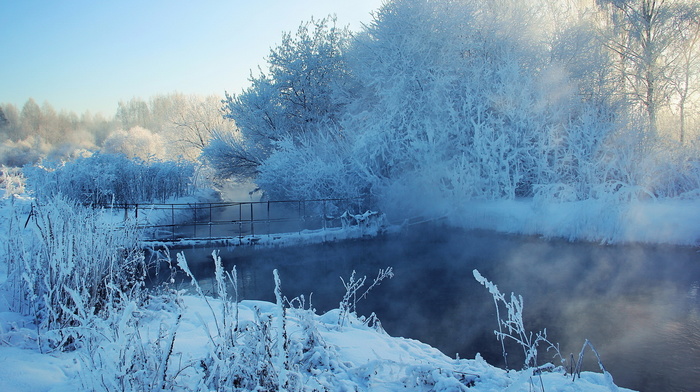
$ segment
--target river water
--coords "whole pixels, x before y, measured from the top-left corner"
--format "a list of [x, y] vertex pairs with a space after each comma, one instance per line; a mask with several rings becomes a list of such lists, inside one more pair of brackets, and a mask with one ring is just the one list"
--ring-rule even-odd
[[[289, 299], [303, 294], [319, 313], [337, 307], [344, 291], [340, 277], [348, 279], [353, 270], [371, 280], [380, 268], [393, 267], [395, 278], [384, 281], [357, 305], [359, 314], [368, 315], [375, 311], [389, 335], [419, 339], [453, 357], [472, 358], [479, 352], [490, 364], [504, 366], [501, 347], [493, 332], [497, 325], [494, 303], [488, 291], [473, 278], [472, 270], [477, 269], [505, 293], [514, 292], [523, 296], [525, 328], [536, 332], [546, 328], [549, 339], [560, 344], [561, 352], [568, 360], [570, 353], [578, 354], [585, 339], [589, 339], [599, 352], [603, 363], [618, 385], [642, 391], [700, 391], [700, 254], [697, 249], [685, 247], [626, 245], [607, 246], [450, 228], [430, 224], [374, 239], [275, 249], [244, 247], [219, 250], [227, 270], [236, 265], [239, 276], [239, 294], [241, 298], [274, 301], [272, 270], [279, 269], [283, 292]], [[191, 268], [203, 286], [210, 285], [213, 274], [212, 249], [185, 250]], [[523, 365], [522, 349], [507, 345], [509, 367], [518, 369]], [[584, 369], [598, 371], [592, 353], [587, 351]], [[561, 363], [542, 350], [538, 362]]]

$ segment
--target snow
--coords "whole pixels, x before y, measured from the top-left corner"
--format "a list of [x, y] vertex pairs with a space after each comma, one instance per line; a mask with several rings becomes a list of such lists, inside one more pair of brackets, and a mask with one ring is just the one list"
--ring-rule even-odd
[[[394, 391], [402, 389], [417, 390], [465, 390], [465, 384], [474, 381], [470, 391], [529, 391], [531, 382], [542, 383], [545, 390], [568, 391], [610, 391], [602, 374], [583, 373], [581, 379], [574, 382], [560, 373], [544, 373], [541, 379], [532, 376], [531, 371], [509, 372], [491, 366], [478, 356], [474, 359], [451, 359], [432, 347], [415, 340], [389, 336], [363, 324], [360, 320], [354, 319], [350, 326], [342, 329], [338, 328], [338, 311], [334, 310], [323, 315], [313, 315], [319, 333], [331, 356], [339, 357], [340, 369], [334, 370], [336, 376], [349, 386], [358, 386], [361, 390], [384, 391]], [[60, 353], [42, 354], [30, 349], [2, 345], [0, 349], [0, 390], [13, 392], [30, 391], [65, 391], [82, 389], [79, 375], [81, 368], [76, 357], [80, 353]], [[203, 298], [192, 296], [183, 296], [184, 315], [178, 330], [172, 355], [181, 363], [185, 364], [207, 355], [208, 333], [215, 329], [211, 310]], [[263, 314], [275, 314], [275, 304], [258, 301], [243, 301], [239, 304], [241, 325], [253, 322], [254, 309], [258, 308]], [[143, 329], [158, 330], [158, 323], [166, 322], [163, 317], [153, 316], [153, 325], [147, 325]], [[291, 312], [289, 329], [296, 329], [294, 308]], [[220, 306], [217, 300], [208, 299], [214, 310]], [[183, 385], [185, 390], [196, 390], [197, 384]], [[329, 369], [318, 369], [320, 373]]]
[[73, 359], [74, 355], [63, 353], [59, 355], [41, 354], [29, 349], [22, 349], [14, 347], [0, 346], [0, 390], [7, 392], [38, 391], [71, 391], [74, 378], [76, 377], [79, 367]]
[[679, 199], [636, 200], [624, 203], [608, 203], [598, 200], [552, 203], [541, 203], [531, 198], [526, 199], [491, 201], [474, 201], [465, 203], [444, 214], [450, 224], [461, 227], [492, 230], [506, 233], [542, 236], [546, 238], [565, 238], [572, 241], [576, 240], [597, 242], [609, 244], [618, 243], [632, 243], [667, 244], [689, 246], [700, 246], [700, 204], [697, 199]]
[[[575, 382], [558, 370], [534, 376], [532, 370], [507, 371], [489, 365], [478, 355], [472, 359], [458, 359], [447, 357], [438, 350], [416, 340], [389, 336], [379, 328], [366, 325], [364, 318], [352, 316], [348, 324], [339, 327], [340, 309], [319, 315], [307, 309], [286, 308], [286, 323], [271, 321], [272, 329], [284, 325], [291, 340], [304, 339], [307, 320], [312, 320], [321, 342], [313, 357], [305, 359], [312, 368], [304, 376], [308, 385], [331, 386], [335, 389], [385, 391], [400, 390], [461, 390], [480, 391], [524, 391], [537, 390], [554, 391], [626, 391], [617, 387], [601, 372], [583, 372]], [[700, 218], [696, 201], [680, 200], [641, 201], [623, 205], [606, 206], [583, 202], [542, 205], [530, 200], [471, 203], [448, 219], [453, 222], [459, 216], [463, 217], [462, 225], [518, 233], [601, 240], [609, 242], [626, 241], [661, 242], [697, 246]], [[101, 369], [85, 369], [84, 357], [89, 355], [84, 349], [68, 352], [40, 352], [37, 335], [32, 319], [9, 310], [12, 293], [10, 287], [1, 286], [0, 297], [0, 391], [69, 391], [85, 389], [85, 379]], [[150, 308], [138, 310], [144, 315], [139, 324], [142, 336], [153, 338], [163, 335], [163, 331], [175, 331], [171, 358], [177, 358], [172, 366], [183, 366], [178, 385], [185, 390], [202, 390], [197, 371], [181, 364], [195, 363], [210, 354], [223, 306], [220, 300], [182, 293], [179, 307], [182, 317], [177, 323], [173, 304], [151, 302]], [[256, 313], [279, 320], [279, 306], [273, 303], [258, 301], [243, 301], [238, 305], [239, 329], [244, 330], [257, 324]], [[8, 230], [8, 216], [14, 208], [28, 213], [31, 199], [24, 197], [0, 199], [0, 235], [5, 237]], [[329, 232], [298, 234], [289, 242], [296, 244], [328, 236]], [[120, 347], [117, 340], [100, 348], [108, 358], [118, 358]], [[0, 264], [0, 284], [7, 279], [7, 267]], [[596, 224], [595, 219], [607, 216], [611, 219]], [[343, 239], [338, 228], [330, 232]], [[629, 224], [621, 224], [625, 218]]]

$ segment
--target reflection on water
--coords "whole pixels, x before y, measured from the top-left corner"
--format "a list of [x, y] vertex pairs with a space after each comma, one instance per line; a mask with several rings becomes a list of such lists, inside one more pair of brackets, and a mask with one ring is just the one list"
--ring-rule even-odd
[[[493, 301], [487, 291], [474, 280], [471, 271], [476, 268], [503, 291], [523, 295], [525, 328], [536, 331], [546, 328], [550, 339], [561, 344], [561, 354], [578, 353], [586, 337], [595, 345], [618, 385], [644, 391], [700, 391], [700, 300], [698, 293], [700, 282], [700, 255], [696, 249], [665, 246], [603, 246], [476, 231], [463, 231], [438, 227], [427, 227], [379, 239], [281, 249], [261, 249], [241, 248], [220, 251], [227, 268], [238, 266], [241, 298], [274, 301], [272, 271], [275, 267], [280, 271], [283, 293], [289, 298], [304, 294], [321, 313], [337, 306], [344, 292], [339, 276], [347, 278], [353, 270], [371, 279], [379, 268], [394, 267], [395, 278], [385, 281], [358, 305], [358, 312], [365, 315], [376, 312], [388, 334], [419, 339], [449, 354], [472, 359], [478, 351], [490, 363], [502, 365], [501, 348], [492, 331], [497, 327]], [[186, 251], [191, 267], [203, 285], [214, 273], [209, 250]], [[512, 345], [509, 350], [509, 364], [522, 363], [522, 351]], [[597, 365], [588, 353], [585, 368], [596, 371]], [[549, 354], [540, 352], [540, 360], [548, 360]]]

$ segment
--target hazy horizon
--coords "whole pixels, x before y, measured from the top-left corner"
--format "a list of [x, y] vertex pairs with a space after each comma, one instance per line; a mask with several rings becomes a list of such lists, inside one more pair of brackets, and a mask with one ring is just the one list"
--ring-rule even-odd
[[294, 32], [302, 22], [336, 14], [339, 26], [349, 25], [354, 30], [371, 20], [371, 13], [381, 6], [382, 0], [362, 0], [355, 2], [336, 0], [299, 0], [295, 1], [269, 0], [257, 2], [209, 0], [195, 3], [158, 1], [92, 2], [81, 0], [68, 3], [44, 1], [5, 2], [0, 5], [0, 34], [3, 38], [4, 59], [0, 64], [0, 71], [5, 77], [0, 80], [0, 103], [14, 104], [19, 110], [30, 97], [40, 105], [47, 101], [58, 111], [101, 113], [106, 116], [114, 115], [119, 101], [126, 101], [135, 97], [146, 99], [155, 95], [175, 92], [202, 95], [236, 93], [247, 86], [250, 73], [263, 65], [269, 50], [280, 42], [284, 31]]

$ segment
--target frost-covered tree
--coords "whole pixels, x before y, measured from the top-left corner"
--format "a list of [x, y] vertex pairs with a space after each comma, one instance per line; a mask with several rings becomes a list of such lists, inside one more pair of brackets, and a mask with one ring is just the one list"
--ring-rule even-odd
[[102, 150], [107, 153], [114, 154], [122, 154], [129, 158], [138, 158], [144, 161], [155, 159], [161, 159], [165, 157], [164, 141], [161, 136], [139, 126], [135, 126], [127, 131], [121, 130], [115, 131], [106, 139]]
[[20, 115], [21, 127], [23, 131], [22, 139], [23, 138], [28, 135], [33, 135], [38, 136], [42, 122], [42, 118], [41, 109], [34, 99], [30, 98], [23, 106]]
[[[591, 171], [587, 164], [595, 159], [599, 146], [612, 126], [608, 110], [582, 98], [578, 93], [582, 90], [566, 62], [554, 55], [552, 48], [542, 44], [541, 9], [530, 3], [506, 1], [484, 4], [474, 1], [449, 2], [400, 0], [388, 3], [379, 10], [352, 52], [352, 73], [364, 84], [359, 97], [350, 105], [343, 123], [353, 141], [357, 167], [378, 192], [401, 202], [410, 194], [423, 199], [450, 198], [454, 200], [508, 198], [533, 195], [544, 184], [556, 183], [577, 184], [590, 180]], [[574, 198], [586, 197], [587, 188], [575, 187]], [[591, 44], [581, 38], [576, 45]], [[584, 139], [585, 146], [576, 145]], [[593, 56], [589, 65], [598, 60]], [[565, 44], [562, 36], [559, 47]]]
[[2, 134], [0, 137], [2, 137], [2, 141], [8, 140], [13, 141], [18, 141], [20, 137], [20, 117], [19, 113], [17, 109], [14, 105], [10, 104], [6, 104], [1, 106], [5, 120], [0, 128]]
[[[338, 118], [347, 99], [344, 92], [350, 80], [345, 62], [345, 53], [349, 40], [349, 30], [336, 27], [333, 17], [303, 23], [295, 34], [285, 33], [279, 46], [272, 49], [267, 59], [268, 69], [256, 77], [251, 76], [251, 86], [238, 95], [227, 95], [224, 108], [227, 118], [234, 120], [244, 138], [226, 138], [222, 132], [212, 142], [216, 147], [208, 157], [210, 161], [221, 155], [239, 162], [231, 162], [231, 166], [246, 168], [238, 176], [246, 176], [255, 172], [250, 166], [257, 166], [277, 149], [277, 142], [290, 138], [294, 142], [305, 135], [321, 132], [338, 132]], [[229, 153], [223, 153], [224, 148], [229, 148]]]
[[[251, 80], [252, 86], [237, 96], [227, 96], [225, 111], [240, 127], [240, 134], [218, 132], [203, 154], [220, 174], [254, 178], [270, 197], [310, 198], [347, 196], [371, 193], [386, 207], [405, 212], [430, 200], [438, 207], [430, 213], [447, 213], [447, 208], [469, 199], [487, 200], [535, 197], [545, 200], [574, 201], [611, 193], [627, 194], [676, 195], [692, 188], [695, 182], [668, 169], [649, 171], [663, 154], [654, 145], [631, 100], [620, 92], [618, 54], [601, 44], [598, 14], [580, 6], [585, 2], [572, 1], [563, 6], [548, 0], [525, 2], [513, 0], [479, 1], [396, 0], [385, 3], [374, 15], [373, 21], [349, 39], [316, 21], [313, 35], [305, 24], [295, 37], [285, 35], [282, 45], [271, 52], [268, 71]], [[687, 172], [692, 163], [677, 158], [678, 170]]]

